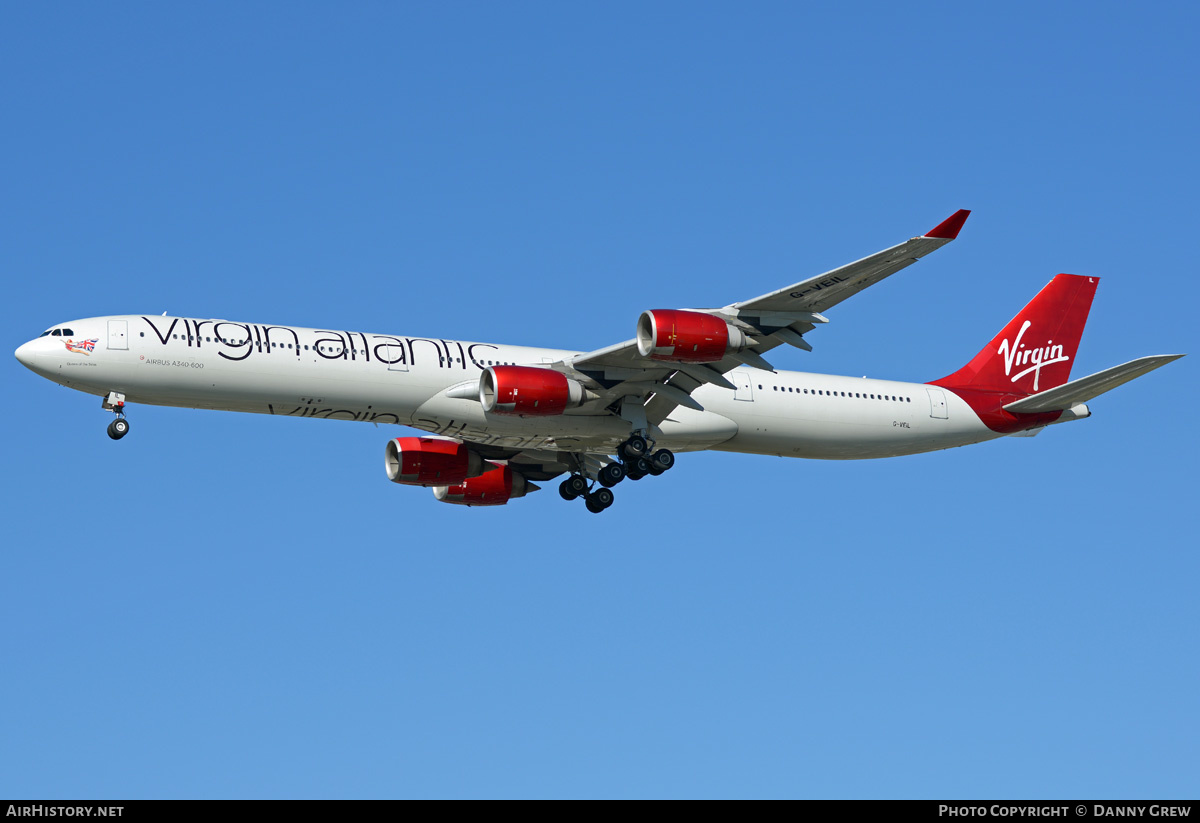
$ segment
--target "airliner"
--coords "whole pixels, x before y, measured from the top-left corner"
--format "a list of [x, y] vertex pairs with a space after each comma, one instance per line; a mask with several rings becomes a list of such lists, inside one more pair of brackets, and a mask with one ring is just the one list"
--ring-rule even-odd
[[970, 212], [961, 209], [929, 232], [847, 265], [761, 296], [719, 308], [646, 310], [636, 319], [634, 339], [589, 352], [160, 315], [117, 315], [58, 323], [16, 350], [16, 358], [35, 373], [64, 386], [101, 397], [103, 409], [115, 414], [107, 433], [116, 441], [128, 434], [127, 404], [135, 403], [401, 425], [421, 433], [393, 438], [385, 446], [386, 477], [399, 484], [431, 487], [437, 501], [470, 506], [501, 506], [560, 476], [559, 494], [597, 514], [613, 504], [616, 484], [661, 475], [674, 466], [676, 453], [711, 450], [815, 459], [883, 458], [940, 450], [1012, 435], [1031, 436], [1051, 425], [1088, 418], [1087, 401], [1184, 355], [1147, 356], [1072, 381], [1069, 376], [1097, 286], [1097, 277], [1058, 274], [966, 365], [947, 376], [924, 384], [777, 370], [764, 356], [783, 344], [811, 352], [808, 334], [829, 321], [824, 312], [956, 239]]

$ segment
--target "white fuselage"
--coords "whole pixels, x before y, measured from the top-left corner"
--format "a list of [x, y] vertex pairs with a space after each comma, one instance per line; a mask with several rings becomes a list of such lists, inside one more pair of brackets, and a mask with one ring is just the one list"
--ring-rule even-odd
[[[85, 319], [59, 325], [64, 334], [40, 337], [18, 348], [17, 359], [40, 375], [71, 388], [102, 396], [116, 391], [133, 403], [399, 424], [478, 443], [525, 449], [534, 448], [609, 454], [630, 434], [630, 424], [617, 416], [572, 410], [556, 416], [520, 417], [487, 413], [477, 400], [447, 397], [447, 389], [478, 382], [482, 369], [499, 364], [540, 366], [572, 357], [572, 351], [212, 320], [129, 315]], [[805, 458], [846, 459], [887, 457], [942, 449], [998, 438], [954, 392], [922, 384], [782, 371], [775, 373], [744, 367], [727, 374], [736, 391], [705, 384], [692, 394], [705, 411], [677, 407], [653, 433], [661, 446], [678, 451], [710, 449]]]

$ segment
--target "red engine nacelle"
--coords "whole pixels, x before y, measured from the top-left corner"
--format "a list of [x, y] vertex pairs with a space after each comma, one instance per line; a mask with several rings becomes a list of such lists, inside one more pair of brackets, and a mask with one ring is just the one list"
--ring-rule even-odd
[[446, 438], [424, 437], [405, 437], [389, 440], [385, 450], [385, 466], [389, 480], [400, 484], [430, 486], [459, 483], [486, 471], [490, 465], [461, 442]]
[[677, 310], [647, 310], [639, 317], [636, 334], [638, 350], [642, 356], [657, 360], [677, 362], [707, 363], [719, 361], [729, 352], [741, 351], [751, 344], [750, 339], [740, 330], [730, 325], [722, 318], [700, 312]]
[[588, 393], [581, 384], [552, 369], [524, 366], [494, 366], [486, 369], [481, 375], [480, 388], [480, 401], [487, 412], [503, 415], [548, 416], [561, 414], [566, 408], [580, 405], [588, 399]]
[[471, 477], [456, 485], [434, 487], [434, 495], [440, 502], [471, 506], [483, 506], [504, 505], [511, 499], [523, 497], [527, 492], [536, 488], [521, 474], [512, 470], [506, 465], [488, 463], [489, 469], [479, 476]]

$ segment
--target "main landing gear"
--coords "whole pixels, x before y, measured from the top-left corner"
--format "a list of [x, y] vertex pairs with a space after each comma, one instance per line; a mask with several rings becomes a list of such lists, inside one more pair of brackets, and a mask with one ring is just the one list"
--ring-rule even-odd
[[111, 422], [107, 428], [107, 435], [114, 440], [120, 440], [129, 432], [129, 423], [125, 416], [124, 410], [125, 404], [125, 395], [111, 391], [108, 396], [104, 399], [102, 404], [103, 408], [116, 413], [116, 419]]
[[560, 496], [567, 501], [583, 496], [587, 510], [598, 513], [608, 508], [615, 501], [611, 488], [627, 477], [632, 480], [639, 480], [648, 475], [655, 476], [660, 475], [671, 468], [675, 461], [673, 453], [665, 448], [650, 453], [651, 443], [644, 437], [635, 433], [617, 449], [621, 462], [608, 463], [597, 472], [596, 484], [592, 484], [583, 474], [576, 472], [564, 479], [559, 487]]
[[[589, 481], [583, 476], [579, 474], [571, 474], [559, 485], [559, 494], [566, 500], [573, 500], [582, 496], [585, 500], [585, 504], [588, 510], [594, 513], [598, 513], [611, 506], [614, 501], [614, 494], [607, 486], [601, 485], [595, 488], [589, 488]], [[610, 467], [606, 466], [602, 469], [602, 473]]]

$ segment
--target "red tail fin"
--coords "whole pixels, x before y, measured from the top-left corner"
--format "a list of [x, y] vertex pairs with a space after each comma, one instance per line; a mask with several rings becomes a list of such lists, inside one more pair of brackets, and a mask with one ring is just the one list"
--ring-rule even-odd
[[1099, 278], [1065, 274], [1059, 274], [1035, 296], [1001, 332], [964, 367], [950, 375], [931, 383], [948, 389], [965, 389], [1025, 396], [1067, 383]]

